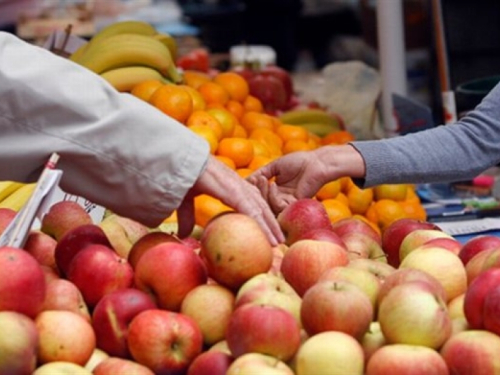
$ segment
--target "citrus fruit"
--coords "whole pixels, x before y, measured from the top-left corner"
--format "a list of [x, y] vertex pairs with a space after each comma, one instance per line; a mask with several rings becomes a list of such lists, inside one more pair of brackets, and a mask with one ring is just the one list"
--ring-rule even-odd
[[188, 127], [189, 129], [206, 140], [210, 146], [210, 150], [211, 154], [215, 154], [216, 151], [218, 147], [218, 140], [214, 130], [211, 128], [205, 125], [193, 125]]
[[229, 137], [227, 138], [223, 138], [219, 143], [217, 151], [217, 155], [220, 155], [228, 157], [234, 161], [236, 168], [240, 168], [247, 167], [249, 163], [250, 163], [254, 156], [254, 151], [252, 143], [249, 139]]
[[339, 180], [338, 179], [329, 182], [325, 184], [320, 188], [316, 194], [316, 198], [319, 200], [329, 199], [333, 199], [337, 197], [338, 194], [341, 190], [341, 185]]
[[408, 185], [404, 184], [381, 184], [373, 187], [375, 200], [388, 199], [399, 201], [406, 199], [408, 187]]
[[342, 219], [347, 218], [353, 216], [348, 206], [341, 201], [337, 199], [326, 199], [320, 202], [324, 205], [327, 212], [329, 218], [332, 223]]
[[246, 111], [263, 112], [264, 108], [262, 103], [259, 99], [254, 96], [250, 95], [248, 95], [243, 102], [243, 106], [245, 110]]
[[366, 212], [372, 203], [374, 194], [372, 188], [367, 188], [363, 189], [353, 184], [349, 189], [347, 193], [348, 205], [350, 209], [353, 214], [358, 214], [362, 215]]
[[154, 92], [164, 84], [160, 81], [156, 80], [146, 80], [134, 86], [131, 91], [131, 94], [147, 102], [151, 97]]
[[186, 123], [185, 122], [191, 113], [193, 104], [190, 94], [184, 88], [171, 84], [164, 84], [153, 93], [149, 101], [150, 103], [164, 113], [182, 123]]
[[195, 125], [202, 125], [207, 126], [213, 129], [219, 142], [222, 138], [223, 134], [223, 130], [222, 126], [218, 120], [213, 116], [209, 113], [203, 110], [199, 110], [191, 113], [186, 122], [186, 125], [189, 127]]
[[223, 108], [211, 108], [206, 110], [207, 112], [218, 120], [222, 127], [222, 138], [228, 137], [232, 137], [236, 126], [238, 124], [238, 120], [234, 116], [234, 115], [227, 110]]
[[211, 82], [206, 82], [201, 84], [197, 89], [205, 100], [208, 105], [214, 103], [224, 106], [230, 99], [229, 94], [224, 87], [214, 82], [210, 81]]
[[239, 102], [244, 101], [249, 94], [249, 86], [247, 82], [244, 77], [237, 73], [228, 71], [217, 74], [213, 79], [213, 81], [223, 87], [228, 93], [230, 98]]
[[195, 223], [201, 227], [205, 227], [208, 222], [214, 217], [219, 214], [229, 211], [233, 211], [230, 207], [221, 202], [220, 200], [209, 195], [202, 194], [195, 197], [194, 201]]
[[309, 140], [309, 135], [308, 131], [304, 128], [300, 126], [296, 125], [282, 124], [276, 130], [276, 134], [282, 138], [284, 142], [291, 140], [298, 140], [306, 142]]

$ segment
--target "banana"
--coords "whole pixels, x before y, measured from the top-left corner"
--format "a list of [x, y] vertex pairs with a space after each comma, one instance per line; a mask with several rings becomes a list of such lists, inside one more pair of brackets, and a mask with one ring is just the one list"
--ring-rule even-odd
[[91, 39], [89, 43], [92, 44], [98, 44], [103, 40], [109, 37], [121, 34], [136, 34], [148, 36], [154, 36], [157, 32], [156, 28], [147, 22], [135, 20], [126, 20], [124, 21], [118, 21], [106, 26], [98, 31]]
[[12, 181], [0, 181], [0, 201], [4, 200], [5, 199], [10, 195], [13, 193], [22, 186], [23, 186], [23, 184], [18, 182]]
[[167, 33], [158, 33], [152, 36], [152, 37], [162, 42], [170, 51], [173, 60], [175, 61], [177, 57], [178, 49], [177, 41], [176, 41], [174, 37]]
[[280, 120], [284, 123], [291, 124], [314, 123], [322, 123], [329, 124], [336, 127], [340, 128], [339, 120], [325, 111], [320, 109], [295, 109], [284, 113], [280, 116]]
[[83, 44], [78, 48], [69, 56], [69, 60], [70, 60], [74, 62], [78, 62], [81, 57], [85, 52], [88, 46], [88, 42]]
[[100, 75], [111, 84], [117, 91], [124, 92], [130, 92], [135, 85], [147, 80], [157, 80], [167, 84], [166, 80], [158, 70], [144, 66], [131, 66], [129, 67], [125, 67], [108, 70]]
[[179, 74], [170, 53], [169, 49], [161, 42], [149, 36], [134, 34], [120, 34], [109, 37], [97, 44], [93, 45], [89, 45], [85, 52], [78, 62], [92, 71], [99, 74], [112, 69], [129, 66], [147, 66], [156, 69], [165, 77], [170, 78], [173, 70]]
[[330, 124], [324, 123], [302, 123], [297, 125], [300, 126], [306, 129], [310, 132], [320, 137], [324, 137], [330, 133], [341, 130], [337, 127]]
[[32, 183], [28, 184], [24, 184], [14, 192], [5, 199], [0, 202], [0, 208], [9, 208], [18, 211], [22, 208], [24, 204], [26, 204], [33, 192], [36, 186], [36, 183]]

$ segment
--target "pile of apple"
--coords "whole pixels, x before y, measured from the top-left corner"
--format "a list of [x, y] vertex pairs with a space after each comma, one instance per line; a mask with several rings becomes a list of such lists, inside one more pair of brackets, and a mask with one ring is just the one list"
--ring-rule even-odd
[[[0, 374], [91, 374], [240, 375], [244, 374], [321, 375], [443, 375], [447, 374], [488, 375], [500, 374], [500, 239], [491, 235], [478, 236], [463, 244], [441, 230], [435, 223], [402, 218], [389, 226], [381, 236], [362, 220], [350, 218], [331, 223], [323, 205], [315, 199], [302, 199], [290, 205], [277, 217], [286, 238], [286, 243], [272, 247], [256, 222], [248, 216], [233, 212], [224, 213], [212, 219], [199, 236], [180, 239], [173, 233], [147, 228], [133, 221], [112, 214], [96, 225], [80, 205], [67, 201], [56, 203], [42, 219], [40, 229], [32, 230], [23, 248], [0, 247]], [[0, 233], [12, 219], [14, 212], [4, 208], [0, 213]]]

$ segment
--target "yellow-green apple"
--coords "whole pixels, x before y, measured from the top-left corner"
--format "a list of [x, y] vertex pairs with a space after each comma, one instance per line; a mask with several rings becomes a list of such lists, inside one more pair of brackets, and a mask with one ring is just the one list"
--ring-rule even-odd
[[376, 259], [366, 258], [359, 258], [357, 259], [350, 259], [346, 267], [352, 268], [357, 268], [367, 270], [372, 273], [383, 283], [386, 277], [393, 273], [397, 269], [387, 263], [381, 261]]
[[[331, 330], [344, 332], [360, 340], [367, 331], [374, 317], [374, 311], [373, 306], [368, 296], [358, 286], [348, 281], [339, 280], [335, 281], [321, 281], [316, 283], [307, 290], [302, 299], [301, 310], [301, 319], [303, 327], [309, 336], [322, 332]], [[355, 315], [352, 311], [356, 311]]]
[[491, 249], [486, 249], [480, 252], [475, 255], [469, 260], [465, 266], [467, 277], [468, 285], [470, 285], [475, 278], [484, 271], [491, 268], [496, 268], [499, 263], [500, 265], [500, 248], [489, 248]]
[[381, 235], [366, 222], [356, 217], [349, 217], [333, 222], [332, 227], [333, 231], [339, 235], [342, 240], [346, 235], [348, 235], [355, 233], [360, 233], [366, 235], [376, 242], [380, 247], [382, 244], [382, 240]]
[[377, 321], [372, 321], [368, 330], [364, 335], [360, 341], [360, 343], [363, 349], [365, 360], [365, 364], [370, 358], [373, 354], [375, 352], [380, 348], [386, 345], [386, 341], [380, 327], [380, 323]]
[[372, 273], [365, 269], [360, 269], [351, 267], [337, 266], [326, 270], [320, 277], [318, 281], [336, 281], [340, 280], [344, 281], [348, 281], [359, 287], [368, 297], [375, 311], [377, 304], [377, 297], [382, 284], [378, 278]]
[[231, 352], [227, 344], [227, 341], [224, 339], [214, 344], [208, 348], [208, 351], [220, 351], [229, 354], [231, 354]]
[[92, 313], [92, 326], [96, 335], [96, 343], [97, 347], [114, 357], [127, 358], [131, 358], [127, 343], [128, 327], [133, 318], [140, 312], [157, 307], [149, 295], [135, 288], [127, 288], [114, 291], [103, 296], [96, 305]]
[[103, 296], [114, 291], [131, 287], [134, 280], [134, 272], [127, 260], [105, 245], [94, 244], [86, 247], [75, 255], [70, 264], [67, 273], [67, 278], [76, 285], [81, 292], [87, 305], [92, 309]]
[[113, 249], [122, 257], [126, 259], [134, 243], [143, 236], [149, 233], [149, 228], [134, 220], [114, 214], [111, 214], [101, 221], [98, 225], [102, 228], [111, 244]]
[[482, 235], [478, 235], [468, 240], [463, 244], [461, 249], [458, 255], [459, 257], [465, 265], [478, 253], [484, 250], [498, 248], [500, 248], [500, 238], [494, 235], [484, 234]]
[[187, 375], [226, 375], [229, 368], [234, 359], [233, 355], [220, 351], [205, 351], [196, 357], [191, 363], [187, 371]]
[[36, 259], [25, 251], [17, 248], [5, 246], [0, 248], [0, 282], [0, 311], [10, 310], [22, 313], [33, 318], [41, 311], [46, 292], [46, 284], [44, 272]]
[[17, 213], [16, 211], [10, 208], [2, 207], [4, 208], [0, 208], [0, 234], [2, 234], [5, 229], [12, 221], [15, 217]]
[[452, 332], [450, 337], [453, 335], [463, 331], [471, 329], [465, 317], [454, 317], [456, 318], [452, 318]]
[[342, 239], [348, 251], [349, 259], [368, 258], [372, 259], [376, 259], [382, 262], [387, 262], [385, 254], [380, 244], [376, 242], [373, 238], [363, 233], [359, 232], [355, 232], [343, 235]]
[[26, 315], [12, 311], [0, 311], [0, 374], [8, 374], [31, 375], [36, 368], [37, 356], [38, 334], [34, 321]]
[[300, 347], [296, 357], [295, 375], [323, 374], [334, 375], [364, 375], [364, 353], [361, 345], [355, 338], [348, 334], [336, 331], [327, 331], [309, 337]]
[[96, 366], [104, 360], [110, 357], [109, 356], [105, 351], [104, 351], [96, 347], [93, 352], [90, 358], [87, 362], [84, 367], [89, 371], [93, 371]]
[[81, 315], [85, 319], [89, 322], [91, 322], [91, 316], [87, 305], [79, 288], [72, 282], [66, 279], [58, 278], [48, 282], [46, 288], [46, 296], [43, 304], [42, 311], [49, 310], [62, 310], [71, 311]]
[[23, 247], [30, 254], [42, 265], [48, 266], [58, 272], [58, 271], [55, 259], [55, 249], [57, 245], [57, 241], [52, 237], [45, 233], [38, 230], [31, 230], [28, 235], [25, 243]]
[[327, 213], [325, 206], [318, 200], [310, 198], [301, 198], [285, 207], [277, 216], [278, 221], [286, 239], [286, 244], [290, 245], [297, 241], [305, 233], [312, 229], [318, 229], [320, 228], [331, 229], [332, 225]]
[[[469, 324], [472, 329], [485, 329], [485, 319], [492, 319], [486, 316], [485, 305], [486, 301], [489, 297], [489, 294], [493, 292], [498, 287], [500, 280], [500, 268], [492, 268], [483, 272], [476, 277], [468, 287], [465, 293], [463, 304], [465, 316]], [[493, 302], [496, 298], [493, 298], [492, 304]]]
[[396, 343], [426, 346], [435, 349], [439, 349], [451, 334], [451, 319], [448, 313], [445, 301], [441, 297], [428, 283], [420, 281], [411, 281], [396, 286], [390, 290], [380, 303], [378, 313], [378, 320], [383, 333], [388, 343], [392, 344]]
[[341, 246], [345, 246], [345, 244], [341, 238], [337, 233], [333, 231], [333, 228], [313, 228], [300, 235], [294, 242], [299, 240], [306, 239], [318, 240], [323, 241], [332, 242]]
[[129, 349], [135, 361], [149, 368], [156, 374], [184, 374], [193, 360], [202, 352], [203, 344], [203, 337], [200, 329], [193, 319], [183, 314], [161, 309], [152, 309], [141, 312], [133, 318], [129, 326], [128, 339]]
[[233, 292], [224, 286], [213, 284], [214, 285], [204, 284], [196, 287], [189, 292], [184, 298], [181, 305], [180, 312], [190, 317], [196, 321], [202, 332], [205, 345], [210, 346], [224, 339], [227, 326], [234, 307], [235, 296]]
[[126, 374], [129, 375], [154, 375], [154, 372], [147, 367], [136, 362], [132, 360], [116, 357], [109, 357], [98, 364], [94, 369], [92, 373], [94, 375]]
[[242, 285], [237, 292], [235, 300], [235, 309], [247, 303], [251, 303], [263, 305], [271, 305], [279, 307], [289, 311], [297, 320], [300, 324], [300, 308], [302, 299], [288, 282], [281, 277], [267, 273], [254, 276]]
[[55, 361], [44, 364], [40, 366], [34, 371], [32, 375], [65, 375], [69, 374], [74, 375], [93, 375], [91, 371], [87, 369], [83, 366], [67, 361]]
[[281, 272], [284, 278], [294, 289], [301, 297], [312, 285], [318, 281], [323, 272], [332, 267], [337, 266], [344, 266], [348, 264], [349, 260], [347, 251], [342, 246], [329, 242], [313, 240], [299, 240], [291, 245], [285, 254], [281, 266]]
[[174, 235], [159, 231], [151, 232], [146, 234], [140, 238], [133, 244], [131, 249], [129, 252], [127, 259], [134, 269], [139, 259], [142, 255], [146, 251], [154, 246], [164, 242], [170, 242], [181, 243], [181, 241]]
[[385, 375], [389, 374], [408, 375], [448, 375], [449, 371], [446, 363], [439, 353], [435, 350], [424, 346], [403, 344], [391, 344], [382, 347], [374, 353], [367, 362], [365, 375]]
[[201, 238], [201, 254], [207, 266], [209, 276], [218, 283], [236, 291], [245, 281], [258, 274], [268, 272], [272, 266], [273, 258], [272, 246], [255, 219], [247, 215], [234, 212], [228, 212], [214, 218], [207, 224]]
[[35, 322], [39, 336], [38, 354], [37, 357], [40, 364], [57, 361], [63, 361], [72, 362], [81, 366], [85, 365], [91, 357], [96, 346], [96, 337], [94, 332], [90, 323], [79, 314], [70, 311], [58, 310], [47, 310], [40, 313], [35, 317]]
[[285, 362], [291, 359], [297, 351], [301, 342], [300, 326], [295, 317], [288, 311], [278, 307], [270, 305], [246, 304], [234, 310], [231, 316], [227, 327], [226, 336], [226, 341], [231, 352], [234, 357], [238, 357], [244, 354], [253, 352], [271, 355]]
[[433, 239], [440, 238], [444, 238], [453, 239], [453, 237], [445, 232], [441, 230], [437, 229], [419, 229], [413, 231], [404, 237], [403, 241], [401, 242], [399, 256], [400, 263], [403, 261], [405, 257], [417, 248], [429, 241]]
[[465, 296], [465, 292], [448, 302], [447, 306], [449, 314], [452, 319], [459, 318], [465, 318], [464, 305]]
[[410, 268], [419, 269], [430, 274], [440, 282], [446, 291], [446, 302], [465, 292], [467, 285], [467, 276], [465, 268], [458, 256], [443, 248], [439, 247], [421, 247], [414, 250], [403, 259], [399, 268]]
[[259, 353], [247, 353], [235, 359], [228, 368], [226, 375], [254, 375], [258, 374], [275, 375], [294, 375], [293, 370], [284, 362], [270, 355]]
[[49, 209], [47, 213], [42, 217], [41, 224], [41, 231], [49, 235], [58, 241], [69, 231], [79, 226], [92, 224], [93, 222], [92, 218], [89, 213], [85, 210], [83, 206], [74, 201], [65, 200], [54, 203]]
[[451, 337], [443, 346], [440, 350], [440, 354], [444, 359], [451, 374], [478, 375], [493, 375], [498, 374], [500, 367], [500, 338], [498, 335], [484, 330], [475, 330], [471, 329], [457, 333]]
[[151, 295], [158, 307], [173, 311], [179, 311], [184, 298], [194, 287], [207, 283], [207, 273], [202, 261], [190, 248], [183, 244], [172, 242], [164, 242], [153, 247], [143, 254], [136, 265], [134, 276], [135, 286], [139, 289]]
[[103, 230], [98, 225], [92, 224], [87, 224], [85, 225], [81, 225], [69, 230], [60, 240], [59, 238], [55, 251], [55, 257], [56, 263], [61, 275], [66, 276], [72, 259], [79, 251], [92, 244], [99, 244], [112, 248], [110, 243]]
[[399, 255], [401, 243], [408, 234], [416, 230], [422, 229], [433, 230], [441, 230], [436, 224], [430, 222], [409, 218], [402, 218], [393, 222], [386, 228], [382, 234], [382, 247], [387, 256], [388, 263], [396, 268], [399, 266], [400, 260]]

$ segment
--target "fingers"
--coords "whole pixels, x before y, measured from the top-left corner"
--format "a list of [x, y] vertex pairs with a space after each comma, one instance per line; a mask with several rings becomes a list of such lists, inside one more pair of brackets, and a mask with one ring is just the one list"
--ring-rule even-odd
[[268, 185], [268, 189], [267, 200], [271, 208], [276, 215], [278, 214], [291, 203], [297, 200], [292, 194], [287, 194], [281, 191], [274, 182]]
[[194, 211], [194, 199], [192, 195], [188, 194], [181, 204], [177, 209], [178, 225], [178, 236], [181, 238], [186, 238], [191, 234], [195, 224]]

